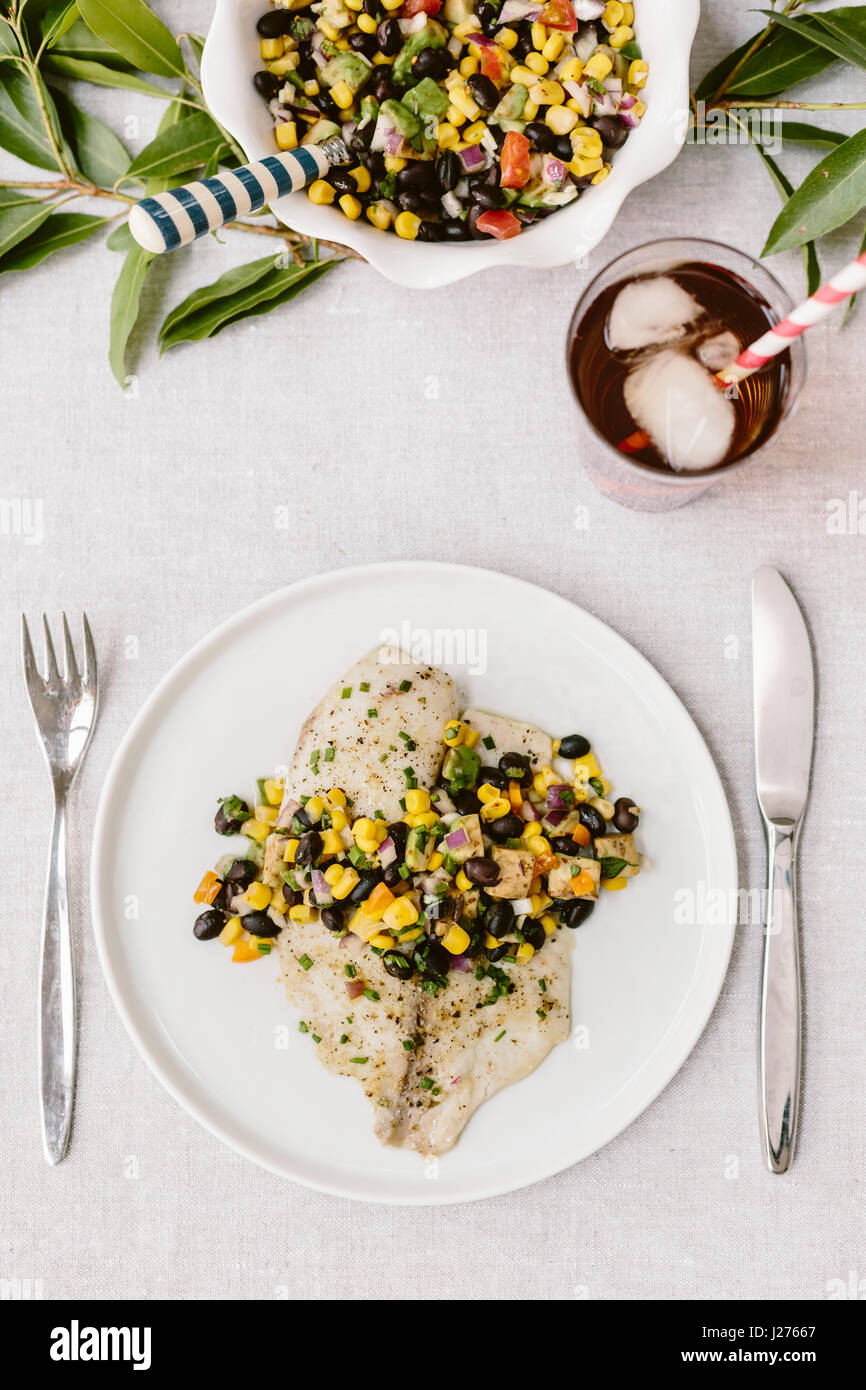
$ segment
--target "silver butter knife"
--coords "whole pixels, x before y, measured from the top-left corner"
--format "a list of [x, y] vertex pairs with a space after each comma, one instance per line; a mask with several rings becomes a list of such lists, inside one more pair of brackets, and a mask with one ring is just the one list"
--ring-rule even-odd
[[796, 855], [800, 827], [808, 796], [813, 745], [815, 710], [813, 658], [805, 621], [789, 587], [774, 567], [762, 566], [753, 575], [752, 596], [753, 677], [757, 795], [768, 838], [768, 886], [764, 923], [760, 1026], [760, 1118], [764, 1157], [771, 1173], [784, 1173], [790, 1165], [797, 1131], [801, 1061], [801, 985], [796, 887]]

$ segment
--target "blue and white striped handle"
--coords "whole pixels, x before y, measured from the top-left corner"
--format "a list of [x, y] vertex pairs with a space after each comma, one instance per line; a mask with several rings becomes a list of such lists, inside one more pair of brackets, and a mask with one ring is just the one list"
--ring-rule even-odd
[[309, 144], [250, 164], [143, 200], [130, 210], [129, 225], [133, 238], [147, 251], [158, 254], [186, 245], [206, 233], [270, 204], [279, 197], [305, 187], [328, 172], [331, 163], [322, 146]]

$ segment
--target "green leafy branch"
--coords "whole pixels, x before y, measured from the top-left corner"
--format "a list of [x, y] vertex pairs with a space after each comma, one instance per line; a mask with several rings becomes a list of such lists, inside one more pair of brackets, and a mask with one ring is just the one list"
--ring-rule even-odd
[[[841, 62], [852, 68], [854, 76], [866, 70], [866, 5], [854, 5], [818, 12], [808, 8], [810, 0], [790, 0], [783, 7], [760, 11], [768, 21], [763, 29], [725, 58], [705, 76], [693, 95], [693, 111], [696, 124], [708, 124], [718, 112], [756, 147], [784, 204], [770, 231], [762, 255], [769, 255], [800, 247], [804, 260], [810, 294], [821, 285], [821, 273], [817, 244], [820, 238], [848, 224], [866, 208], [866, 128], [850, 136], [821, 125], [786, 119], [780, 128], [783, 144], [820, 147], [826, 152], [797, 188], [756, 136], [748, 117], [750, 109], [801, 112], [866, 111], [866, 99], [846, 102], [800, 101], [784, 96], [793, 88]], [[860, 244], [866, 249], [866, 226]]]
[[[245, 162], [242, 149], [206, 108], [198, 71], [203, 42], [196, 34], [173, 35], [143, 0], [5, 0], [0, 0], [0, 149], [53, 177], [0, 180], [0, 276], [31, 269], [59, 251], [110, 229], [106, 246], [124, 256], [111, 303], [109, 358], [113, 372], [123, 386], [127, 381], [127, 345], [139, 315], [143, 287], [154, 258], [132, 240], [125, 221], [130, 206], [141, 198]], [[158, 331], [161, 350], [212, 336], [234, 322], [281, 307], [335, 266], [348, 254], [344, 248], [309, 240], [262, 214], [230, 224], [228, 230], [272, 239], [273, 254], [229, 272], [173, 308]], [[68, 81], [135, 92], [166, 103], [155, 138], [133, 159], [115, 132], [71, 98], [66, 88]], [[70, 203], [82, 199], [103, 201], [104, 215], [67, 210]], [[321, 259], [320, 246], [341, 253]]]

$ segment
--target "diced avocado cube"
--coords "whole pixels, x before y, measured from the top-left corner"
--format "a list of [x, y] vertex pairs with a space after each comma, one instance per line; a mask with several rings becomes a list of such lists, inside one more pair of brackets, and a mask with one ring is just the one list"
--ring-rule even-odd
[[321, 73], [321, 79], [329, 88], [335, 86], [339, 81], [344, 81], [354, 94], [369, 78], [372, 68], [370, 63], [361, 56], [353, 52], [338, 52], [328, 63]]
[[405, 861], [408, 868], [415, 872], [424, 870], [428, 867], [433, 851], [434, 843], [433, 838], [424, 826], [417, 826], [410, 829], [407, 839]]
[[526, 86], [520, 83], [515, 83], [503, 96], [496, 107], [491, 118], [500, 123], [504, 120], [518, 120], [522, 115], [528, 96], [528, 90]]
[[419, 116], [428, 115], [438, 117], [443, 116], [449, 105], [449, 97], [432, 78], [427, 77], [406, 92], [402, 99], [403, 104]]

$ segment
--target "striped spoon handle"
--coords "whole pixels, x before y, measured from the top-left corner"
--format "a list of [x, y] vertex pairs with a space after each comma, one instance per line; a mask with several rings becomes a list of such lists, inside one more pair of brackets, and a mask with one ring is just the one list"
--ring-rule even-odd
[[270, 204], [278, 198], [305, 187], [328, 172], [332, 164], [349, 162], [348, 152], [340, 139], [335, 138], [320, 145], [305, 145], [202, 180], [170, 191], [145, 198], [132, 208], [129, 217], [130, 232], [138, 244], [151, 253], [160, 254], [188, 244], [200, 236]]

